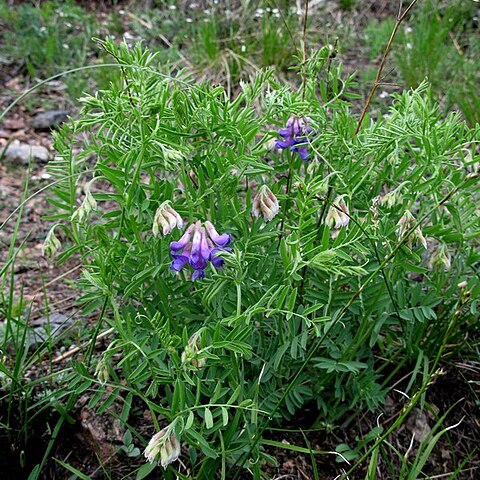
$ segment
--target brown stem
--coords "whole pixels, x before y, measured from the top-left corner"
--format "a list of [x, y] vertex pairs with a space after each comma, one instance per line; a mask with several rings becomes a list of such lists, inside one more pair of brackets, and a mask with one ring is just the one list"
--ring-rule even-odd
[[278, 12], [281, 17], [283, 24], [284, 27], [290, 37], [291, 40], [295, 50], [297, 50], [297, 45], [295, 37], [292, 33], [287, 22], [282, 8], [281, 8], [276, 0], [273, 0], [273, 5], [277, 8]]
[[402, 15], [401, 10], [403, 2], [400, 2], [399, 10], [395, 24], [385, 49], [381, 63], [378, 69], [376, 77], [373, 85], [368, 96], [366, 103], [363, 109], [359, 119], [354, 133], [354, 137], [356, 136], [360, 129], [373, 97], [377, 89], [381, 82], [382, 74], [384, 68], [386, 63], [387, 58], [391, 50], [395, 36], [401, 24], [409, 12], [417, 2], [419, 0], [413, 0], [411, 4], [406, 8]]
[[308, 16], [309, 0], [306, 0], [305, 3], [304, 17], [303, 30], [302, 56], [302, 101], [306, 100], [305, 99], [305, 95], [307, 76], [306, 69], [307, 51], [306, 53], [307, 37], [307, 26]]

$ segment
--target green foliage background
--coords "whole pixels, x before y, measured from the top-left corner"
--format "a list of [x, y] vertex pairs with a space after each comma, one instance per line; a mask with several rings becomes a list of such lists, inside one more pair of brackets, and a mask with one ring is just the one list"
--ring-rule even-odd
[[[116, 336], [103, 356], [103, 367], [108, 369], [110, 394], [92, 374], [89, 355], [67, 379], [70, 391], [97, 390], [89, 405], [100, 411], [121, 395], [127, 407], [138, 396], [155, 416], [161, 413], [177, 436], [188, 444], [193, 478], [209, 478], [220, 469], [229, 478], [230, 469], [262, 454], [262, 433], [266, 426], [297, 414], [308, 401], [317, 402], [322, 420], [331, 422], [352, 409], [375, 408], [383, 401], [390, 377], [401, 369], [421, 364], [429, 371], [450, 344], [460, 341], [474, 318], [474, 310], [458, 312], [465, 299], [460, 282], [469, 282], [479, 257], [471, 242], [480, 234], [473, 198], [478, 194], [476, 145], [479, 129], [469, 129], [456, 113], [442, 119], [426, 84], [396, 97], [387, 116], [368, 123], [355, 137], [356, 119], [349, 113], [351, 78], [341, 78], [341, 68], [329, 65], [329, 47], [319, 51], [309, 60], [305, 94], [277, 84], [268, 70], [242, 84], [242, 92], [232, 101], [223, 88], [194, 83], [181, 76], [171, 77], [156, 68], [154, 56], [140, 46], [132, 50], [108, 40], [102, 46], [123, 66], [124, 84], [82, 98], [82, 115], [54, 135], [59, 156], [50, 168], [60, 181], [51, 203], [64, 212], [51, 218], [64, 222], [73, 243], [59, 258], [80, 250], [86, 266], [82, 286], [86, 311], [102, 310], [94, 335], [111, 326]], [[180, 234], [155, 239], [151, 233], [154, 212], [165, 199], [188, 221], [211, 220], [219, 231], [233, 234], [233, 252], [225, 255], [226, 268], [209, 270], [204, 280], [191, 283], [184, 272], [177, 275], [170, 271], [169, 243]], [[286, 150], [282, 155], [271, 147], [277, 129], [292, 114], [311, 117], [315, 135], [308, 146], [312, 160], [306, 164]], [[252, 197], [260, 184], [267, 184], [280, 200], [281, 212], [270, 224], [250, 216]], [[348, 200], [350, 225], [334, 233], [324, 223], [325, 215], [338, 194]], [[88, 180], [99, 211], [82, 222], [77, 222], [78, 186]], [[181, 358], [192, 334], [200, 340], [195, 358], [207, 360], [201, 369]], [[442, 246], [451, 253], [451, 270], [433, 269], [430, 260]], [[407, 209], [418, 219], [405, 238], [397, 236], [397, 224]], [[428, 250], [406, 241], [418, 226], [428, 238]], [[396, 195], [393, 205], [381, 204], [386, 192]], [[74, 154], [80, 133], [88, 141]], [[261, 464], [257, 462], [252, 474], [259, 479]], [[410, 389], [423, 379], [412, 376]]]

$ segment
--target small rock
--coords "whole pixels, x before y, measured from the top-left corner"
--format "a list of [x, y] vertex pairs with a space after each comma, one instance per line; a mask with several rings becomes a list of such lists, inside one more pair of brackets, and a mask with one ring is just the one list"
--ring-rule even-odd
[[[67, 330], [73, 326], [74, 322], [73, 317], [64, 315], [59, 313], [53, 313], [46, 317], [31, 321], [24, 338], [23, 337], [21, 333], [19, 338], [23, 338], [27, 349], [34, 348], [48, 340], [55, 341], [59, 340], [61, 336], [67, 336]], [[12, 342], [8, 340], [7, 347], [7, 352], [13, 355], [15, 352], [15, 348]], [[0, 322], [0, 334], [5, 325], [5, 323]], [[61, 352], [57, 352], [55, 356], [60, 356]]]
[[68, 112], [63, 110], [54, 110], [40, 113], [36, 115], [33, 119], [32, 124], [33, 128], [37, 130], [49, 130], [56, 127], [60, 124], [66, 121], [68, 116]]
[[17, 146], [9, 146], [5, 152], [4, 157], [5, 161], [12, 163], [15, 163], [23, 165], [29, 165], [30, 160], [35, 162], [44, 163], [48, 162], [50, 155], [48, 150], [44, 147], [35, 145], [33, 146], [25, 144], [21, 144]]
[[431, 432], [431, 428], [428, 423], [428, 416], [424, 412], [417, 408], [412, 411], [407, 419], [406, 426], [411, 433], [415, 435], [415, 439], [420, 443], [425, 441]]
[[125, 433], [125, 427], [121, 425], [119, 418], [120, 412], [120, 402], [115, 402], [107, 411], [100, 415], [86, 405], [80, 410], [80, 420], [83, 430], [81, 433], [85, 440], [95, 451], [103, 461], [110, 459], [118, 450], [117, 445], [122, 443], [123, 436]]
[[43, 317], [30, 323], [32, 328], [31, 327], [27, 335], [28, 342], [30, 347], [42, 343], [48, 339], [55, 339], [61, 335], [67, 328], [71, 326], [73, 322], [73, 318], [59, 313], [54, 313], [47, 317]]

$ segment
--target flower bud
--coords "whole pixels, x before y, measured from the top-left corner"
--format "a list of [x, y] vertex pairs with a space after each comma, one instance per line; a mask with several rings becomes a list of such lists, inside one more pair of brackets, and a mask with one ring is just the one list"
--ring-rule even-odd
[[[397, 224], [398, 228], [396, 229], [396, 233], [400, 239], [403, 239], [407, 234], [412, 229], [416, 223], [416, 221], [414, 217], [409, 210], [406, 210], [404, 214], [400, 219]], [[427, 249], [427, 244], [426, 240], [421, 231], [420, 226], [417, 226], [413, 231], [408, 234], [407, 241], [407, 245], [412, 246], [418, 240], [424, 248]]]
[[170, 202], [166, 201], [159, 206], [155, 214], [153, 222], [152, 231], [154, 236], [157, 237], [160, 233], [164, 236], [168, 235], [176, 227], [179, 229], [183, 228], [183, 221], [180, 215], [170, 206]]
[[48, 257], [52, 257], [61, 247], [61, 243], [54, 233], [54, 231], [57, 225], [54, 225], [50, 230], [47, 235], [43, 244], [42, 249], [42, 255]]
[[179, 441], [174, 433], [169, 433], [169, 427], [163, 429], [152, 437], [147, 446], [144, 452], [144, 455], [150, 463], [160, 460], [161, 466], [165, 468], [179, 458], [181, 451], [181, 447]]
[[429, 260], [428, 265], [430, 269], [449, 271], [451, 267], [451, 257], [446, 246], [442, 244], [435, 249], [432, 253]]
[[78, 209], [72, 214], [71, 221], [76, 220], [80, 223], [89, 218], [90, 213], [97, 210], [97, 203], [91, 192], [90, 187], [91, 183], [96, 179], [94, 179], [86, 185], [85, 190], [85, 196], [82, 203]]
[[164, 157], [167, 161], [181, 161], [184, 157], [183, 153], [178, 150], [174, 150], [167, 147], [163, 147], [163, 151]]
[[407, 181], [402, 183], [396, 188], [385, 194], [384, 196], [380, 197], [380, 205], [384, 206], [389, 209], [393, 208], [394, 206], [402, 204], [404, 196], [402, 195], [402, 191], [409, 182]]
[[390, 209], [396, 205], [398, 203], [399, 199], [398, 191], [397, 190], [393, 190], [382, 197], [380, 197], [380, 203], [381, 205], [386, 207], [386, 208]]
[[107, 383], [109, 378], [109, 374], [108, 367], [104, 359], [102, 359], [97, 365], [94, 374], [98, 381], [103, 385]]
[[326, 225], [330, 228], [340, 229], [340, 228], [348, 226], [350, 220], [349, 211], [348, 207], [342, 196], [339, 196], [330, 207], [325, 220]]
[[202, 369], [206, 364], [207, 359], [201, 356], [202, 345], [201, 336], [201, 332], [199, 331], [192, 335], [188, 341], [188, 343], [183, 352], [181, 356], [181, 359], [184, 366], [190, 365], [196, 369]]
[[266, 185], [263, 185], [259, 190], [257, 194], [253, 200], [252, 211], [252, 215], [257, 218], [258, 218], [261, 214], [266, 222], [271, 221], [279, 212], [280, 207], [278, 201], [276, 197]]
[[372, 200], [372, 202], [369, 210], [371, 214], [372, 222], [375, 228], [378, 228], [379, 222], [379, 209], [378, 207], [381, 199], [379, 196], [375, 196]]

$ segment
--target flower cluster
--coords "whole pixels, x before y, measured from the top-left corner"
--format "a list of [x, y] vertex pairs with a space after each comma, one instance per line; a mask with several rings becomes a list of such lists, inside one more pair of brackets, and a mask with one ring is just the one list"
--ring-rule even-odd
[[436, 247], [432, 252], [427, 266], [431, 269], [435, 269], [441, 271], [449, 271], [451, 268], [451, 256], [446, 245], [443, 244]]
[[205, 276], [204, 271], [209, 260], [214, 267], [219, 268], [223, 266], [223, 259], [219, 256], [219, 252], [224, 251], [231, 251], [231, 249], [227, 248], [231, 241], [231, 236], [226, 233], [219, 235], [211, 222], [206, 221], [204, 227], [200, 221], [189, 226], [183, 236], [177, 241], [171, 242], [170, 248], [173, 261], [169, 269], [180, 271], [185, 265], [189, 264], [194, 270], [192, 277], [192, 281]]
[[43, 244], [42, 248], [42, 252], [43, 256], [50, 257], [54, 255], [61, 247], [61, 243], [55, 234], [54, 231], [57, 225], [54, 225], [50, 230], [47, 235]]
[[188, 343], [181, 355], [182, 364], [185, 366], [189, 365], [195, 369], [199, 369], [203, 368], [206, 364], [207, 358], [201, 355], [202, 346], [201, 331], [198, 331], [189, 338]]
[[348, 225], [350, 220], [349, 211], [348, 207], [345, 201], [342, 197], [338, 197], [333, 203], [330, 208], [327, 214], [325, 221], [328, 227], [332, 228], [339, 229]]
[[397, 227], [396, 233], [400, 239], [407, 238], [407, 243], [410, 247], [418, 240], [425, 249], [427, 249], [427, 244], [426, 240], [421, 231], [420, 226], [415, 227], [416, 223], [416, 220], [409, 210], [406, 210], [404, 214], [400, 219], [397, 224], [398, 228]]
[[270, 189], [264, 184], [259, 190], [257, 194], [253, 200], [252, 211], [252, 215], [257, 218], [262, 215], [265, 221], [267, 222], [273, 219], [279, 212], [280, 207], [277, 199]]
[[183, 229], [183, 221], [180, 215], [170, 206], [170, 202], [166, 201], [159, 206], [155, 214], [152, 230], [155, 237], [157, 237], [160, 233], [164, 236], [170, 234], [175, 227], [179, 229]]
[[283, 137], [283, 140], [278, 139], [275, 144], [276, 148], [284, 149], [289, 148], [293, 152], [298, 153], [302, 160], [307, 161], [309, 154], [305, 144], [309, 141], [308, 136], [313, 130], [309, 125], [311, 121], [310, 117], [299, 118], [292, 114], [288, 120], [285, 128], [278, 131], [279, 135]]
[[171, 463], [175, 461], [179, 458], [181, 451], [180, 442], [174, 433], [168, 434], [168, 428], [164, 428], [152, 437], [147, 446], [144, 452], [144, 455], [147, 459], [151, 463], [160, 459], [161, 467], [166, 468]]
[[77, 221], [81, 223], [89, 218], [92, 212], [97, 211], [97, 203], [91, 192], [91, 184], [96, 180], [95, 178], [85, 185], [85, 196], [82, 203], [78, 209], [74, 212], [71, 218], [72, 221]]
[[109, 373], [108, 366], [107, 362], [103, 359], [101, 359], [97, 365], [95, 369], [95, 373], [94, 374], [95, 376], [102, 385], [104, 385], [108, 382], [109, 378]]

